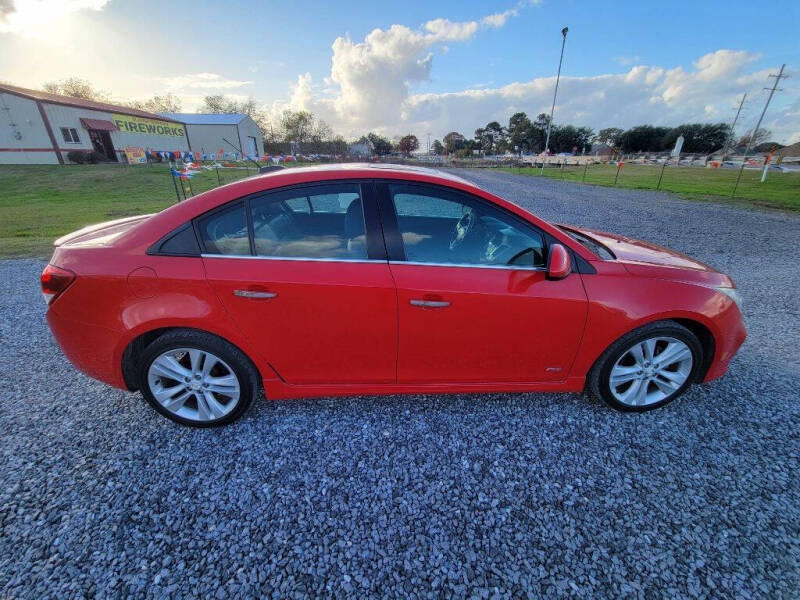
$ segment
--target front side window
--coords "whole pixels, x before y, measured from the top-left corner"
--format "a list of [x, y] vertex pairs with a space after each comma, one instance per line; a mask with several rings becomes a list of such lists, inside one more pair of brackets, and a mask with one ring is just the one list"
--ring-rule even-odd
[[389, 186], [405, 251], [406, 261], [424, 263], [489, 266], [541, 267], [545, 266], [545, 243], [541, 232], [500, 208], [462, 194], [425, 186], [398, 184]]
[[355, 259], [367, 259], [367, 253], [362, 198], [359, 184], [329, 184], [269, 193], [250, 200], [254, 246], [257, 255], [280, 258]]

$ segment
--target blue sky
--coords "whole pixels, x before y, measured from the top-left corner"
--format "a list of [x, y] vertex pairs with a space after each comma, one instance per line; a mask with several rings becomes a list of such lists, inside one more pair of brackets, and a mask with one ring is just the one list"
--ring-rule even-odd
[[572, 0], [529, 2], [258, 2], [214, 3], [197, 1], [51, 0], [4, 0], [0, 2], [0, 55], [5, 57], [0, 79], [28, 87], [71, 76], [86, 78], [118, 99], [139, 98], [170, 92], [182, 97], [186, 109], [193, 110], [208, 92], [255, 98], [272, 115], [287, 107], [310, 109], [347, 136], [374, 129], [390, 135], [412, 132], [422, 138], [429, 130], [437, 138], [453, 128], [468, 134], [493, 118], [504, 122], [517, 109], [533, 115], [549, 108], [560, 46], [560, 28], [570, 26], [555, 120], [598, 128], [642, 123], [675, 124], [686, 121], [730, 121], [737, 98], [747, 90], [751, 98], [742, 117], [743, 129], [753, 125], [763, 104], [767, 76], [785, 62], [790, 75], [764, 121], [781, 142], [800, 140], [800, 2], [669, 2], [583, 2]]

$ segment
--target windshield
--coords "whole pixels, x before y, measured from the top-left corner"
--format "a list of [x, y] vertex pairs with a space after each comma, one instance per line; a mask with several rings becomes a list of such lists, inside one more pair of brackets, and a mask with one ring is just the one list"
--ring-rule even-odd
[[599, 257], [605, 260], [612, 260], [616, 257], [607, 248], [588, 236], [584, 235], [560, 225], [557, 225], [557, 227], [576, 241]]

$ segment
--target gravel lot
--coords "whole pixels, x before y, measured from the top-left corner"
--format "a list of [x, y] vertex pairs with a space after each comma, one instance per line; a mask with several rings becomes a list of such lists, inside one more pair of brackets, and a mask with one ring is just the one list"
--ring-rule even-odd
[[77, 373], [60, 354], [46, 327], [37, 278], [44, 262], [29, 260], [0, 262], [0, 460], [0, 598], [130, 597], [259, 597], [350, 596], [605, 597], [797, 598], [800, 593], [799, 362], [800, 217], [682, 200], [666, 194], [585, 186], [486, 171], [464, 171], [462, 175], [551, 219], [619, 232], [669, 245], [730, 272], [745, 294], [749, 338], [725, 379], [693, 390], [669, 407], [643, 415], [620, 414], [579, 395], [485, 395], [388, 397], [261, 402], [237, 425], [211, 430], [184, 429], [155, 414], [139, 396], [117, 391]]

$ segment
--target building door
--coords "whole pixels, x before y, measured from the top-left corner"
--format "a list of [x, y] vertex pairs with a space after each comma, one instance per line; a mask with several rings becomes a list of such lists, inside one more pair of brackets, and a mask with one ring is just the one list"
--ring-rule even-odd
[[248, 136], [249, 153], [253, 156], [259, 156], [261, 153], [258, 151], [256, 138], [252, 136]]
[[109, 131], [93, 129], [89, 129], [89, 136], [92, 144], [95, 151], [104, 156], [107, 160], [117, 162], [117, 157], [111, 138]]

